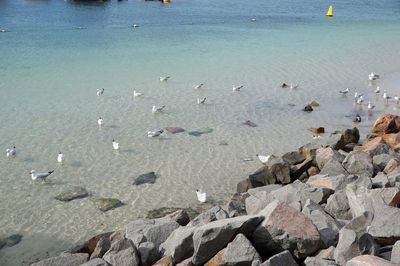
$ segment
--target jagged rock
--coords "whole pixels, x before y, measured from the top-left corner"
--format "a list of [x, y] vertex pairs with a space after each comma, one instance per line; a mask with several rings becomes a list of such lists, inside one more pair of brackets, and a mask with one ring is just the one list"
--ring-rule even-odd
[[0, 249], [4, 247], [5, 246], [11, 247], [16, 245], [22, 240], [23, 236], [19, 234], [14, 234], [2, 239], [0, 239]]
[[101, 211], [105, 212], [112, 209], [116, 208], [123, 205], [123, 204], [119, 199], [111, 198], [100, 198], [95, 200], [94, 201], [94, 205]]
[[295, 165], [301, 163], [306, 159], [303, 154], [298, 151], [291, 151], [293, 152], [288, 152], [283, 155], [282, 158], [283, 160], [291, 165]]
[[176, 263], [188, 258], [191, 257], [194, 251], [193, 244], [193, 235], [196, 227], [179, 227], [171, 233], [165, 242], [161, 244], [160, 248], [160, 252], [163, 256], [167, 256], [171, 257], [173, 262]]
[[383, 154], [389, 154], [390, 148], [387, 144], [383, 143], [380, 143], [373, 147], [371, 147], [365, 150], [371, 158], [375, 156], [377, 156]]
[[392, 159], [388, 161], [388, 162], [383, 170], [384, 173], [388, 174], [393, 172], [399, 169], [400, 163], [400, 161], [396, 158], [392, 158]]
[[[250, 177], [238, 182], [237, 187], [237, 189], [236, 189], [238, 193], [243, 193], [248, 191], [250, 189], [255, 187], [251, 184]], [[260, 175], [261, 175], [261, 172], [257, 174]], [[253, 178], [257, 179], [256, 177]], [[255, 172], [254, 174], [256, 174]]]
[[358, 128], [354, 128], [352, 129], [348, 129], [341, 131], [337, 131], [331, 134], [325, 141], [325, 145], [329, 146], [336, 150], [338, 150], [343, 149], [346, 145], [354, 143], [358, 143], [360, 137]]
[[60, 201], [70, 201], [74, 199], [83, 198], [89, 195], [86, 189], [81, 187], [74, 187], [56, 196], [55, 199], [59, 200]]
[[84, 243], [74, 247], [73, 248], [66, 251], [68, 253], [85, 253], [92, 254], [94, 251], [96, 247], [99, 240], [104, 237], [107, 238], [109, 238], [112, 233], [113, 232], [106, 232], [108, 233], [103, 233], [95, 236], [84, 242]]
[[332, 176], [345, 175], [349, 175], [349, 174], [342, 165], [341, 163], [334, 159], [331, 159], [326, 162], [320, 172], [320, 175], [327, 175]]
[[373, 164], [377, 166], [379, 170], [379, 171], [383, 171], [390, 160], [394, 157], [388, 154], [378, 154], [380, 155], [375, 155], [372, 159]]
[[229, 217], [225, 210], [222, 209], [221, 206], [215, 206], [203, 212], [196, 217], [191, 221], [189, 222], [188, 226], [198, 226], [206, 224], [211, 222], [217, 220], [225, 219]]
[[396, 133], [400, 131], [400, 117], [395, 115], [389, 114], [383, 114], [376, 120], [372, 128], [371, 132], [380, 135], [394, 133]]
[[126, 226], [125, 231], [126, 238], [132, 240], [133, 244], [137, 247], [142, 243], [147, 242], [152, 242], [158, 251], [160, 245], [164, 242], [175, 229], [179, 227], [179, 224], [173, 220], [169, 218], [160, 218], [158, 219], [146, 220], [142, 219], [131, 222]]
[[331, 246], [327, 248], [319, 251], [317, 255], [314, 257], [321, 259], [334, 260], [334, 256], [335, 248], [334, 246]]
[[395, 266], [398, 264], [395, 264], [383, 259], [376, 256], [368, 255], [362, 255], [353, 258], [346, 263], [346, 266]]
[[133, 183], [135, 185], [139, 185], [148, 183], [153, 184], [154, 184], [157, 178], [155, 172], [150, 172], [137, 176], [139, 177], [136, 177]]
[[377, 242], [382, 245], [390, 245], [394, 244], [398, 240], [400, 240], [400, 209], [398, 208], [388, 206], [384, 205], [379, 205], [374, 208], [374, 215], [372, 221], [370, 225], [367, 229], [367, 232], [372, 235]]
[[180, 225], [182, 226], [186, 226], [190, 221], [190, 219], [189, 215], [185, 209], [181, 209], [167, 215], [166, 216], [170, 218], [176, 222]]
[[93, 252], [92, 254], [91, 252], [90, 258], [91, 260], [97, 258], [102, 258], [105, 253], [110, 249], [111, 245], [111, 243], [108, 236], [104, 236], [100, 238]]
[[304, 262], [304, 266], [339, 266], [334, 261], [320, 258], [314, 257], [307, 257], [305, 261]]
[[389, 260], [393, 263], [397, 263], [400, 264], [400, 239], [398, 242], [397, 240], [393, 246], [391, 254], [391, 260]]
[[158, 250], [152, 242], [141, 242], [137, 248], [138, 253], [140, 254], [139, 259], [140, 257], [140, 265], [145, 266], [149, 266], [156, 262], [159, 258], [159, 252]]
[[305, 157], [307, 159], [312, 159], [314, 165], [318, 165], [316, 163], [316, 150], [322, 147], [322, 145], [316, 142], [310, 142], [312, 143], [308, 143], [299, 148], [299, 153]]
[[[250, 188], [254, 188], [264, 186], [270, 184], [274, 184], [277, 182], [275, 177], [270, 174], [267, 166], [265, 166], [259, 169], [248, 177], [249, 182], [247, 187]], [[241, 186], [245, 186], [245, 184], [241, 182]], [[242, 191], [240, 190], [238, 189], [238, 192]]]
[[190, 257], [176, 264], [176, 266], [193, 266], [192, 261], [192, 257]]
[[342, 163], [345, 158], [345, 156], [341, 154], [337, 151], [330, 147], [323, 147], [325, 148], [321, 148], [317, 149], [316, 153], [316, 157], [317, 167], [318, 165], [319, 169], [322, 169], [329, 160], [334, 160], [340, 163]]
[[226, 209], [229, 217], [234, 217], [244, 215], [246, 215], [245, 201], [246, 199], [249, 195], [248, 193], [235, 193], [225, 206], [224, 208]]
[[354, 182], [359, 178], [353, 175], [346, 175], [330, 176], [324, 175], [318, 174], [320, 175], [312, 176], [308, 179], [307, 184], [309, 184], [318, 187], [322, 187], [330, 189], [336, 191], [342, 190], [346, 188], [347, 184]]
[[343, 219], [347, 220], [352, 219], [352, 215], [348, 201], [346, 194], [344, 191], [340, 191], [333, 194], [328, 198], [327, 203], [325, 207], [325, 211], [330, 214], [330, 215], [336, 219]]
[[187, 208], [181, 209], [183, 208], [169, 207], [160, 207], [162, 208], [155, 209], [148, 211], [147, 216], [146, 214], [146, 219], [155, 219], [164, 217], [168, 217], [176, 222], [181, 225], [184, 226], [188, 224], [190, 220], [190, 218], [193, 218], [199, 214], [197, 211], [191, 208]]
[[224, 265], [234, 265], [251, 266], [253, 261], [257, 260], [261, 261], [261, 258], [249, 240], [242, 234], [238, 234], [233, 241], [228, 244], [227, 247], [218, 252], [212, 259], [205, 264], [205, 266]]
[[294, 260], [290, 252], [286, 250], [273, 256], [268, 259], [268, 260], [261, 264], [261, 266], [298, 266], [297, 262]]
[[104, 260], [100, 258], [94, 258], [96, 259], [92, 259], [83, 264], [79, 265], [82, 266], [112, 266]]
[[303, 258], [313, 253], [318, 250], [321, 244], [320, 234], [314, 224], [302, 213], [296, 210], [285, 203], [277, 200], [268, 205], [260, 214], [265, 217], [264, 221], [256, 228], [253, 234], [252, 242], [261, 255], [273, 255], [287, 249], [298, 258]]
[[66, 266], [64, 265], [73, 266], [78, 266], [88, 261], [88, 254], [86, 253], [77, 253], [73, 254], [67, 253], [63, 253], [59, 256], [50, 258], [42, 260], [38, 262], [32, 264], [31, 266]]
[[325, 133], [325, 129], [324, 127], [320, 127], [316, 128], [312, 127], [313, 128], [308, 128], [309, 131], [314, 134], [321, 134]]
[[204, 263], [213, 257], [220, 250], [237, 234], [242, 233], [246, 236], [250, 236], [255, 228], [262, 220], [262, 216], [241, 216], [233, 218], [215, 221], [196, 228], [195, 232], [193, 236], [194, 253], [191, 261], [196, 265]]
[[281, 158], [276, 157], [274, 158], [272, 157], [266, 164], [267, 170], [269, 175], [275, 178], [278, 183], [287, 184], [291, 182], [290, 175], [290, 167], [289, 163], [288, 163]]
[[345, 159], [342, 164], [343, 166], [349, 174], [353, 174], [357, 175], [362, 176], [372, 177], [374, 173], [374, 168], [373, 166], [371, 157], [365, 152], [361, 151], [354, 151], [349, 153], [349, 154]]
[[171, 266], [173, 265], [172, 262], [171, 258], [167, 256], [165, 257], [164, 257], [159, 260], [155, 263], [154, 262], [153, 266]]
[[276, 190], [280, 189], [283, 186], [280, 184], [274, 184], [272, 185], [268, 185], [260, 187], [250, 189], [246, 192], [252, 196], [254, 196], [260, 191], [264, 191], [268, 193], [273, 191]]
[[292, 166], [290, 166], [290, 176], [291, 180], [294, 180], [299, 178], [305, 173], [313, 166], [313, 162], [312, 159], [306, 159], [306, 160], [299, 164]]
[[110, 249], [104, 254], [103, 259], [112, 265], [125, 266], [138, 266], [140, 262], [137, 250], [131, 240], [127, 239], [121, 239], [114, 242], [112, 242]]
[[308, 199], [302, 211], [302, 213], [306, 215], [312, 222], [317, 228], [320, 234], [323, 243], [325, 247], [334, 246], [337, 242], [339, 231], [341, 227], [331, 216], [327, 214], [321, 206], [317, 204]]

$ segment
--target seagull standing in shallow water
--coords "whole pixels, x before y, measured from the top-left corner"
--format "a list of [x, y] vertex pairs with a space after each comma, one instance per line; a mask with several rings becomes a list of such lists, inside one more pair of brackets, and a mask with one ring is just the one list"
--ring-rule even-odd
[[388, 100], [392, 97], [388, 96], [388, 95], [386, 91], [383, 93], [383, 97], [382, 95], [383, 99], [387, 102], [385, 103], [388, 103]]
[[104, 88], [100, 89], [97, 89], [97, 96], [99, 96], [103, 94], [105, 90]]
[[195, 89], [199, 89], [204, 85], [202, 82], [201, 84], [195, 85], [192, 87]]
[[59, 152], [57, 157], [57, 161], [58, 163], [62, 163], [63, 161], [64, 156], [62, 152]]
[[11, 157], [12, 155], [12, 157], [16, 156], [16, 148], [14, 145], [12, 148], [6, 149], [6, 155], [7, 157]]
[[261, 162], [262, 163], [264, 164], [268, 162], [271, 157], [270, 155], [264, 156], [266, 155], [262, 155], [256, 154], [256, 155]]
[[159, 130], [155, 131], [148, 131], [147, 135], [148, 135], [149, 138], [159, 137], [164, 131], [162, 130]]
[[341, 93], [343, 95], [347, 95], [347, 92], [348, 94], [350, 90], [351, 89], [347, 88], [344, 90], [338, 92]]
[[169, 81], [167, 80], [171, 77], [169, 76], [165, 76], [167, 77], [161, 77], [159, 78], [160, 82], [164, 82]]
[[47, 172], [42, 173], [38, 173], [34, 170], [31, 170], [30, 175], [31, 175], [31, 179], [34, 180], [41, 179], [45, 180], [48, 176], [54, 172], [54, 170]]
[[207, 201], [206, 198], [206, 193], [201, 191], [197, 189], [196, 191], [196, 195], [199, 202], [204, 203]]
[[368, 103], [368, 107], [367, 107], [369, 111], [370, 109], [370, 111], [375, 108], [375, 105], [371, 105], [373, 104], [370, 102]]
[[234, 86], [233, 84], [232, 90], [235, 91], [240, 91], [243, 87], [243, 85], [239, 86]]
[[369, 73], [369, 77], [368, 75], [370, 81], [374, 81], [380, 78], [380, 76], [379, 75], [372, 72], [371, 73], [370, 75]]
[[103, 120], [100, 116], [97, 122], [100, 127], [103, 123]]
[[117, 142], [113, 139], [112, 142], [113, 148], [114, 150], [118, 150], [119, 148], [119, 143]]
[[396, 96], [395, 95], [394, 99], [396, 102], [396, 104], [399, 104], [400, 102], [400, 97]]
[[135, 90], [134, 89], [133, 96], [135, 97], [139, 97], [143, 95], [143, 93], [139, 92], [138, 92]]
[[206, 98], [205, 96], [203, 99], [197, 98], [197, 103], [200, 104], [205, 104]]
[[361, 121], [361, 116], [358, 114], [357, 114], [353, 121], [353, 122], [358, 123], [362, 122]]
[[159, 112], [163, 112], [161, 111], [166, 107], [164, 106], [159, 107], [154, 105], [153, 105], [152, 110], [153, 113]]
[[380, 93], [380, 87], [378, 85], [375, 91], [375, 93]]

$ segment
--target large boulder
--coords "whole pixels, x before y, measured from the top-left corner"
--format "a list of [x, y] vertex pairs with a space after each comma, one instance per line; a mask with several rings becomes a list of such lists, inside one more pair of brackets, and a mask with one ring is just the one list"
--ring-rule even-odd
[[238, 234], [233, 241], [228, 244], [227, 247], [218, 252], [212, 259], [205, 264], [205, 266], [224, 265], [229, 266], [227, 265], [232, 265], [251, 266], [253, 261], [257, 260], [262, 261], [260, 256], [252, 245], [250, 241], [242, 234]]
[[263, 263], [262, 262], [261, 266], [298, 266], [297, 262], [294, 259], [292, 255], [289, 251], [286, 250], [271, 257]]
[[215, 206], [211, 208], [207, 210], [206, 210], [200, 214], [191, 221], [189, 222], [188, 226], [198, 226], [203, 225], [216, 220], [225, 219], [229, 217], [227, 212], [220, 207], [222, 206]]
[[219, 220], [212, 222], [196, 228], [193, 237], [194, 253], [192, 259], [193, 264], [197, 265], [205, 263], [215, 255], [233, 239], [235, 235], [241, 233], [247, 236], [251, 236], [254, 230], [263, 219], [263, 216], [240, 216], [234, 218]]
[[93, 252], [90, 256], [90, 258], [91, 260], [97, 258], [102, 258], [105, 253], [110, 249], [111, 245], [111, 243], [108, 236], [102, 236], [97, 243], [95, 248]]
[[400, 132], [400, 117], [396, 115], [390, 114], [383, 114], [376, 120], [372, 128], [372, 133], [376, 134], [381, 135]]
[[368, 154], [368, 153], [361, 151], [353, 151], [348, 154], [348, 155], [344, 160], [342, 164], [343, 166], [349, 174], [355, 174], [353, 175], [372, 177], [374, 173], [374, 169], [372, 161], [372, 159]]
[[252, 239], [252, 242], [261, 255], [273, 255], [287, 249], [298, 258], [303, 258], [313, 253], [318, 250], [321, 244], [320, 234], [314, 224], [302, 213], [296, 210], [285, 203], [277, 200], [267, 206], [260, 214], [265, 217], [264, 221], [258, 226], [254, 232]]
[[391, 262], [400, 264], [400, 239], [398, 242], [397, 240], [393, 246], [391, 254]]
[[249, 198], [249, 193], [234, 193], [234, 194], [224, 207], [227, 212], [229, 217], [234, 217], [244, 215], [246, 215], [245, 201], [248, 196]]
[[281, 188], [283, 186], [280, 184], [271, 184], [273, 185], [268, 185], [260, 187], [250, 189], [247, 191], [250, 196], [255, 196], [258, 192], [263, 191], [267, 192], [267, 194], [275, 190], [277, 190]]
[[334, 261], [331, 260], [314, 257], [307, 257], [305, 261], [303, 262], [304, 266], [338, 266], [338, 264]]
[[355, 257], [350, 260], [346, 263], [346, 266], [395, 266], [399, 264], [392, 263], [388, 261], [383, 259], [376, 256], [368, 255], [361, 255], [356, 257]]
[[329, 136], [325, 141], [325, 145], [329, 146], [335, 150], [337, 150], [344, 149], [346, 145], [355, 143], [354, 144], [358, 143], [358, 142], [360, 138], [359, 131], [356, 127], [352, 129], [347, 129], [340, 131], [336, 131]]
[[317, 187], [322, 187], [330, 189], [335, 191], [342, 190], [346, 188], [347, 184], [354, 182], [359, 178], [353, 175], [343, 175], [343, 174], [336, 176], [330, 176], [324, 175], [318, 174], [320, 175], [311, 176], [306, 183]]
[[343, 166], [342, 163], [334, 158], [332, 158], [325, 163], [323, 168], [321, 169], [320, 174], [321, 175], [337, 176], [340, 175], [349, 175], [349, 174]]
[[313, 223], [317, 228], [321, 236], [321, 239], [325, 247], [334, 246], [337, 242], [339, 231], [341, 227], [330, 215], [325, 212], [323, 208], [319, 205], [308, 199], [302, 211], [302, 213], [306, 215]]
[[77, 253], [73, 254], [67, 253], [62, 253], [62, 254], [56, 257], [48, 258], [32, 264], [31, 266], [63, 266], [67, 265], [72, 266], [78, 266], [88, 261], [88, 254], [86, 253]]
[[376, 155], [372, 158], [373, 164], [380, 170], [378, 171], [383, 171], [390, 160], [394, 159], [395, 158], [391, 155], [387, 154], [378, 154], [380, 155]]
[[79, 265], [82, 266], [112, 266], [109, 263], [104, 260], [100, 258], [94, 258], [96, 259], [92, 259], [83, 264]]
[[318, 165], [319, 169], [322, 169], [329, 160], [334, 160], [340, 163], [342, 163], [345, 158], [345, 156], [340, 153], [332, 148], [333, 147], [323, 147], [325, 148], [321, 148], [317, 149], [316, 153], [316, 157], [317, 167]]
[[127, 266], [138, 266], [140, 262], [137, 250], [131, 240], [127, 239], [120, 239], [112, 243], [110, 249], [104, 254], [103, 259], [112, 265]]
[[396, 241], [400, 240], [400, 210], [399, 208], [387, 206], [388, 205], [378, 204], [380, 205], [375, 205], [374, 210], [374, 215], [372, 221], [370, 225], [367, 229], [367, 232], [372, 235], [379, 244], [384, 245], [393, 245]]
[[340, 219], [349, 220], [353, 218], [345, 191], [340, 191], [333, 194], [328, 198], [327, 203], [325, 207], [325, 211], [329, 214], [336, 219]]
[[163, 256], [167, 256], [171, 257], [173, 262], [176, 263], [188, 258], [192, 255], [194, 251], [193, 244], [193, 235], [196, 227], [179, 227], [171, 233], [171, 234], [164, 243], [162, 243], [160, 247], [160, 251]]

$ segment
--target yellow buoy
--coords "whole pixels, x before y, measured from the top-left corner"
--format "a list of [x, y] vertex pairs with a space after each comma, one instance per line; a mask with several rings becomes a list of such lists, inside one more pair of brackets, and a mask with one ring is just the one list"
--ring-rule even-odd
[[333, 7], [334, 6], [330, 5], [328, 10], [326, 14], [326, 16], [332, 17], [333, 15]]
[[165, 4], [169, 4], [170, 2], [170, 0], [163, 0], [161, 1]]

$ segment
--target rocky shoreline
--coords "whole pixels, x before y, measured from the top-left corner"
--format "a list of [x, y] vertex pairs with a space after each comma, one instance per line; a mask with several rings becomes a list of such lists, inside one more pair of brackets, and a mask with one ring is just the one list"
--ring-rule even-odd
[[[113, 265], [117, 266], [162, 265], [241, 265], [262, 266], [301, 265], [311, 266], [328, 265], [400, 265], [400, 155], [397, 151], [400, 147], [400, 116], [385, 114], [377, 120], [363, 145], [358, 144], [360, 136], [357, 128], [327, 133], [295, 151], [289, 152], [280, 157], [272, 156], [263, 166], [237, 185], [237, 191], [226, 205], [212, 207], [197, 215], [191, 210], [168, 208], [152, 212], [149, 218], [132, 221], [122, 230], [100, 234], [56, 257], [46, 259], [32, 264], [34, 266], [63, 265], [83, 265], [90, 266]], [[81, 190], [73, 196], [84, 196], [87, 191]]]

